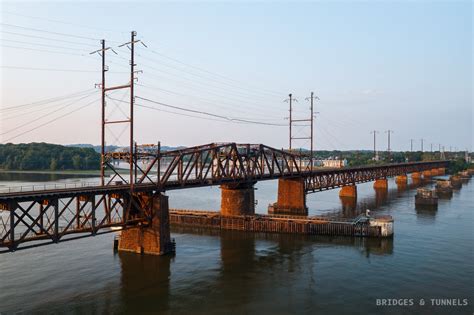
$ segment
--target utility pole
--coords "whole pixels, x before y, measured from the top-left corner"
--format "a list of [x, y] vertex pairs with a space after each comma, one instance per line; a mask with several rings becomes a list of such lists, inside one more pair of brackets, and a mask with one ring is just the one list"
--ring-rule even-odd
[[413, 152], [413, 143], [414, 139], [410, 139], [410, 151]]
[[373, 132], [374, 138], [373, 137], [374, 147], [374, 160], [378, 160], [377, 156], [376, 147], [376, 135], [378, 132], [379, 131], [373, 130], [372, 132], [371, 130], [371, 135]]
[[91, 55], [96, 53], [101, 56], [101, 83], [95, 86], [100, 86], [101, 90], [101, 151], [100, 174], [101, 180], [100, 180], [102, 187], [105, 183], [105, 131], [106, 119], [105, 114], [106, 100], [105, 102], [106, 94], [106, 89], [105, 85], [106, 81], [106, 72], [108, 71], [108, 67], [106, 65], [106, 51], [110, 49], [115, 53], [113, 49], [109, 47], [105, 48], [105, 40], [100, 40], [101, 48], [97, 50], [90, 53]]
[[[135, 43], [140, 42], [140, 40], [135, 40], [136, 32], [132, 30], [131, 35], [131, 41], [118, 46], [121, 47], [125, 46], [129, 47], [131, 52], [130, 65], [130, 82], [126, 84], [108, 87], [105, 85], [108, 68], [105, 64], [105, 55], [107, 50], [110, 50], [116, 54], [118, 54], [110, 47], [105, 47], [105, 40], [101, 40], [101, 49], [91, 52], [90, 54], [98, 53], [102, 58], [102, 74], [101, 93], [102, 91], [101, 100], [102, 107], [101, 118], [101, 184], [105, 185], [109, 184], [115, 176], [118, 176], [124, 180], [116, 171], [112, 179], [107, 183], [105, 183], [105, 168], [106, 160], [105, 162], [106, 126], [108, 124], [129, 124], [130, 128], [129, 143], [129, 179], [130, 189], [133, 190], [134, 178], [133, 174], [134, 168], [134, 136], [133, 132], [134, 128], [134, 89], [135, 65], [134, 56], [135, 52], [134, 49]], [[130, 111], [128, 119], [114, 120], [107, 120], [105, 108], [106, 104], [105, 98], [107, 91], [118, 90], [121, 89], [130, 89]]]
[[388, 156], [388, 160], [390, 163], [391, 159], [391, 154], [390, 141], [390, 137], [391, 133], [395, 132], [392, 130], [386, 130], [388, 131], [384, 131], [388, 134], [388, 146], [387, 150]]
[[297, 100], [293, 98], [291, 92], [289, 95], [289, 98], [285, 100], [285, 102], [289, 102], [289, 151], [293, 150], [292, 149], [292, 138], [293, 140], [292, 133], [292, 126], [293, 122], [292, 111], [292, 102]]
[[[133, 169], [132, 165], [134, 164], [134, 117], [134, 85], [135, 77], [134, 69], [135, 65], [134, 60], [134, 51], [136, 31], [132, 31], [131, 34], [130, 48], [131, 52], [130, 71], [130, 137], [129, 141], [130, 145], [130, 155], [129, 159], [130, 167], [130, 185], [131, 191], [133, 191], [135, 178], [133, 176]], [[136, 155], [136, 149], [135, 152]]]
[[439, 152], [441, 152], [441, 144], [439, 144]]
[[431, 150], [429, 151], [433, 152], [433, 143], [431, 143], [430, 146]]
[[[310, 120], [311, 134], [310, 139], [311, 143], [310, 148], [310, 169], [313, 170], [313, 159], [314, 149], [313, 145], [314, 137], [314, 105], [313, 101], [315, 100], [319, 100], [319, 97], [314, 95], [314, 92], [311, 92], [311, 96], [308, 98], [306, 98], [306, 100], [310, 100], [310, 104], [311, 104], [310, 108], [311, 114]], [[305, 120], [301, 120], [299, 121], [303, 121]]]
[[423, 152], [423, 147], [424, 139], [423, 138], [419, 140], [421, 140], [421, 152]]

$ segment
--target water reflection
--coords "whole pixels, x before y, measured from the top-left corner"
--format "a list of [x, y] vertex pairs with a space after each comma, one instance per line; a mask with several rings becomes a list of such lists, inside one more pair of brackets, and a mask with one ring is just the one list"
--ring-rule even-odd
[[433, 224], [435, 223], [435, 219], [437, 214], [437, 204], [436, 206], [430, 205], [416, 205], [415, 207], [417, 216], [417, 220], [424, 223]]
[[[125, 314], [134, 314], [148, 312], [152, 311], [158, 313], [168, 310], [170, 305], [170, 280], [171, 272], [170, 268], [173, 257], [169, 255], [165, 256], [141, 255], [125, 252], [118, 252], [121, 269], [121, 305], [120, 310]], [[149, 302], [154, 300], [154, 304]]]
[[388, 196], [388, 189], [384, 188], [374, 188], [375, 194], [375, 207], [378, 208], [385, 204], [387, 200]]
[[409, 189], [409, 187], [407, 183], [401, 182], [403, 183], [397, 183], [397, 188], [398, 196], [404, 195], [402, 194]]
[[[346, 246], [353, 247], [363, 252], [367, 257], [371, 253], [379, 255], [389, 255], [393, 253], [393, 238], [370, 238], [339, 236], [309, 235], [297, 234], [269, 233], [253, 233], [229, 230], [217, 230], [202, 228], [179, 226], [172, 225], [172, 233], [202, 235], [219, 237], [221, 247], [221, 257], [223, 270], [230, 270], [235, 271], [241, 266], [261, 260], [265, 256], [265, 261], [274, 261], [270, 257], [278, 258], [283, 257], [299, 256], [309, 251], [312, 251], [314, 245], [323, 245]], [[268, 249], [262, 251], [260, 247], [255, 243], [260, 241], [269, 241], [276, 244], [270, 252]]]
[[357, 198], [355, 197], [339, 197], [341, 202], [342, 210], [343, 217], [355, 217], [359, 214], [357, 210]]

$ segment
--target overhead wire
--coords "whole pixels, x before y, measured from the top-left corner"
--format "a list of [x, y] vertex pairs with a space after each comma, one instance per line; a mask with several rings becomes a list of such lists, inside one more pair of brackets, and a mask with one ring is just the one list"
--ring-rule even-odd
[[55, 122], [62, 118], [63, 118], [71, 114], [89, 106], [98, 101], [100, 99], [96, 99], [87, 104], [76, 109], [54, 118], [42, 124], [23, 132], [5, 140], [2, 142], [6, 143], [21, 136], [36, 130], [43, 127], [47, 125]]
[[229, 117], [215, 114], [203, 111], [189, 109], [182, 107], [152, 100], [138, 96], [135, 98], [139, 99], [152, 103], [166, 107], [167, 107], [179, 110], [208, 116], [212, 117], [219, 118], [230, 121], [235, 121], [261, 125], [278, 126], [285, 126], [287, 125], [279, 124], [268, 123], [264, 122], [256, 121], [249, 119], [242, 119]]
[[44, 33], [60, 36], [75, 38], [77, 38], [89, 40], [100, 41], [100, 39], [98, 38], [89, 37], [85, 36], [78, 35], [66, 33], [57, 32], [46, 30], [29, 27], [6, 23], [0, 23], [0, 25], [8, 27], [16, 28], [26, 30]]
[[[46, 106], [42, 106], [39, 108], [32, 108], [34, 109], [29, 108], [22, 110], [24, 111], [16, 112], [12, 115], [6, 116], [7, 117], [2, 117], [1, 121], [6, 121], [20, 117], [24, 117], [29, 116], [32, 114], [46, 110], [51, 108], [55, 108], [60, 106], [64, 104], [62, 103], [53, 103]], [[92, 92], [87, 95], [91, 95], [94, 93]]]
[[94, 89], [90, 88], [85, 90], [75, 92], [61, 96], [42, 100], [28, 103], [6, 107], [0, 107], [0, 111], [5, 110], [7, 111], [25, 107], [33, 105], [41, 105], [41, 104], [53, 102], [69, 98], [89, 92]]
[[[136, 82], [136, 85], [152, 90], [157, 90], [162, 91], [169, 94], [186, 97], [190, 99], [195, 99], [200, 100], [205, 103], [211, 105], [209, 106], [218, 107], [227, 110], [231, 110], [243, 113], [249, 113], [249, 110], [245, 111], [238, 105], [219, 100], [214, 100], [206, 98], [191, 95], [183, 93], [177, 92], [167, 89], [159, 88], [154, 86], [144, 85]], [[280, 120], [283, 118], [279, 117], [269, 118], [270, 116], [265, 112], [265, 118], [260, 118], [267, 120]], [[251, 112], [259, 112], [252, 109]], [[227, 105], [221, 105], [223, 104], [229, 104]]]
[[[234, 82], [241, 83], [243, 83], [238, 80], [229, 77], [216, 73], [209, 71], [200, 67], [195, 66], [181, 61], [175, 58], [171, 57], [168, 56], [162, 53], [157, 52], [151, 49], [148, 50], [144, 50], [150, 52], [156, 55], [158, 55], [172, 61], [203, 72], [226, 79]], [[263, 91], [268, 91], [276, 96], [280, 97], [281, 93], [265, 89], [259, 89], [260, 91], [265, 90]]]
[[60, 108], [53, 111], [48, 112], [38, 117], [36, 117], [32, 120], [26, 122], [14, 128], [1, 133], [0, 134], [0, 135], [4, 135], [15, 131], [31, 124], [43, 118], [50, 116], [50, 115], [58, 112], [76, 103], [93, 95], [94, 94], [90, 93], [85, 96], [83, 96], [66, 104]]
[[[40, 71], [61, 72], [71, 72], [92, 73], [98, 73], [101, 71], [99, 70], [90, 70], [74, 69], [70, 69], [50, 68], [38, 68], [32, 67], [14, 66], [10, 66], [0, 65], [0, 68], [10, 69], [25, 70]], [[129, 72], [121, 71], [123, 72], [111, 71], [114, 73], [127, 73]]]
[[[223, 85], [228, 86], [232, 88], [236, 88], [239, 90], [245, 90], [250, 91], [245, 94], [246, 95], [250, 95], [247, 93], [251, 93], [252, 97], [260, 97], [262, 96], [262, 92], [258, 92], [248, 89], [244, 87], [237, 86], [234, 84], [230, 84], [221, 80], [216, 79], [208, 77], [192, 72], [160, 62], [157, 61], [139, 54], [137, 54], [137, 56], [149, 61], [153, 62], [166, 67], [191, 75], [195, 77], [207, 80]], [[282, 97], [280, 96], [282, 95], [274, 96], [276, 95], [271, 95], [271, 97], [278, 98]], [[243, 94], [245, 93], [240, 93]]]
[[7, 34], [20, 36], [24, 37], [40, 39], [64, 43], [79, 45], [93, 47], [97, 47], [97, 45], [88, 43], [77, 42], [59, 39], [57, 38], [53, 38], [28, 34], [24, 34], [15, 32], [11, 32], [0, 29], [0, 33], [3, 33]]
[[14, 40], [2, 38], [1, 41], [4, 42], [10, 42], [28, 45], [35, 46], [39, 46], [52, 48], [59, 49], [67, 50], [80, 51], [88, 52], [86, 49], [76, 48], [67, 47], [63, 46], [52, 45], [39, 43], [31, 42], [29, 42]]

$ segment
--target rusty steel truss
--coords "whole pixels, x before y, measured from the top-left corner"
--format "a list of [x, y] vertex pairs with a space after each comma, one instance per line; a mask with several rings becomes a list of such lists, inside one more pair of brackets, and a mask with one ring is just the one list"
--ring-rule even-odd
[[[305, 179], [305, 191], [309, 193], [402, 174], [447, 166], [448, 161], [417, 162], [337, 169], [311, 169], [309, 156], [299, 155], [260, 144], [246, 144], [224, 143], [206, 145], [177, 150], [161, 152], [160, 146], [135, 147], [133, 160], [129, 152], [107, 153], [105, 161], [107, 167], [113, 173], [102, 185], [63, 189], [50, 189], [4, 193], [0, 195], [0, 249], [11, 250], [18, 249], [20, 244], [32, 242], [20, 248], [31, 247], [110, 232], [115, 228], [126, 228], [150, 223], [153, 216], [153, 200], [150, 196], [169, 190], [218, 185], [230, 183], [254, 183], [261, 180], [301, 177]], [[127, 175], [130, 167], [126, 167], [123, 172], [116, 166], [131, 160], [135, 161], [132, 165], [134, 172], [132, 185]]]

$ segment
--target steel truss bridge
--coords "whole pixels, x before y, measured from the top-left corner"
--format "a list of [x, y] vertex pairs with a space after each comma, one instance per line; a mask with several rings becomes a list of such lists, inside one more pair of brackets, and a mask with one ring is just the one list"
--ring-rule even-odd
[[[105, 164], [112, 174], [103, 185], [99, 184], [85, 187], [30, 189], [0, 193], [0, 251], [10, 251], [112, 232], [114, 227], [125, 229], [139, 225], [150, 225], [153, 215], [153, 207], [150, 196], [171, 190], [227, 184], [251, 184], [259, 181], [286, 178], [303, 178], [305, 182], [305, 192], [310, 193], [398, 175], [444, 167], [448, 165], [448, 161], [415, 162], [334, 169], [320, 169], [312, 167], [312, 160], [309, 156], [272, 148], [261, 144], [246, 144], [225, 143], [221, 144], [210, 144], [177, 150], [161, 152], [159, 145], [155, 147], [136, 147], [135, 152], [108, 153], [105, 157]], [[125, 174], [115, 167], [117, 163], [133, 161], [131, 167], [134, 177]]]

